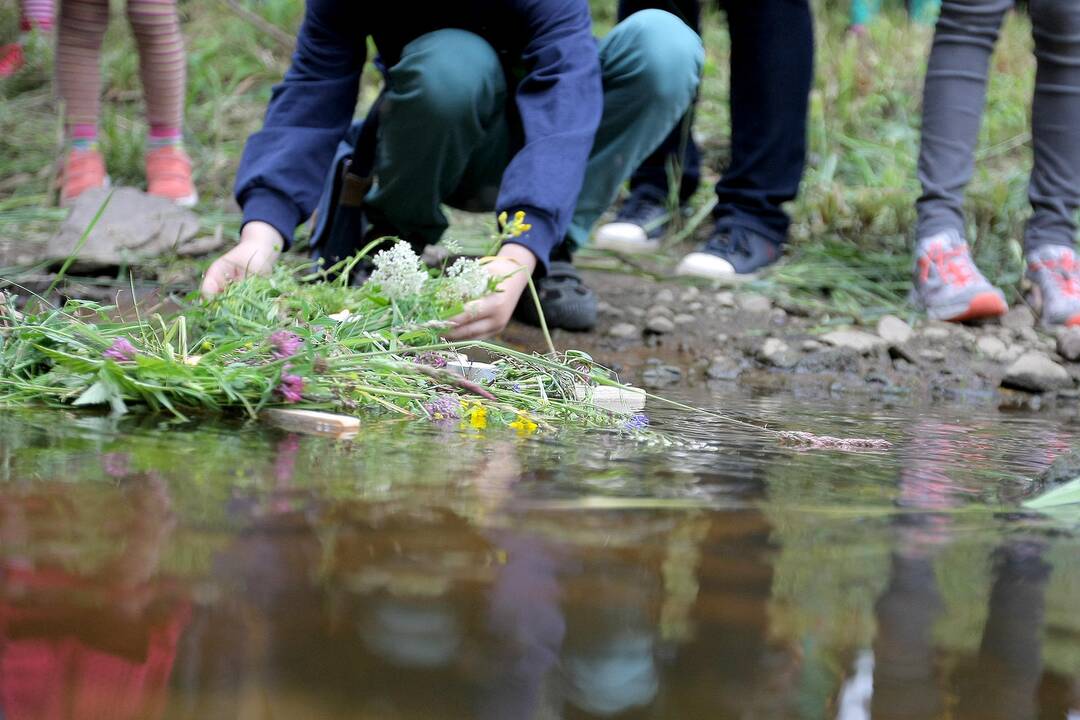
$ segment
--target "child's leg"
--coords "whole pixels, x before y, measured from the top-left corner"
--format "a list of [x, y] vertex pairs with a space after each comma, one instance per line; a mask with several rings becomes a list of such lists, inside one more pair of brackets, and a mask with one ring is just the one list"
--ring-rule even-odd
[[918, 170], [923, 193], [918, 201], [918, 239], [950, 229], [964, 235], [963, 193], [973, 174], [974, 156], [986, 93], [988, 66], [1004, 16], [1013, 5], [1013, 0], [945, 0], [937, 24], [924, 87], [922, 134]]
[[989, 62], [1006, 12], [1013, 6], [1013, 0], [944, 0], [938, 21], [924, 87], [922, 136], [918, 170], [923, 192], [917, 203], [918, 219], [913, 280], [916, 300], [933, 319], [960, 321], [1003, 315], [1007, 309], [1004, 295], [981, 274], [973, 261], [966, 241], [963, 208], [964, 191], [974, 171], [974, 155], [985, 98]]
[[56, 75], [58, 93], [64, 103], [65, 121], [69, 137], [80, 142], [96, 143], [100, 106], [101, 75], [100, 52], [109, 17], [108, 0], [62, 0], [57, 36]]
[[1026, 229], [1025, 249], [1030, 250], [1045, 244], [1074, 245], [1076, 233], [1075, 217], [1080, 201], [1080, 4], [1072, 0], [1030, 0], [1030, 11], [1034, 32], [1038, 64], [1032, 114], [1034, 161], [1029, 194], [1034, 213]]
[[56, 72], [58, 94], [64, 103], [66, 133], [71, 147], [65, 158], [61, 179], [60, 201], [66, 205], [87, 190], [104, 186], [107, 182], [103, 159], [97, 148], [97, 136], [100, 107], [100, 52], [109, 17], [108, 0], [62, 0], [57, 33]]
[[182, 132], [186, 74], [186, 61], [175, 0], [127, 0], [127, 15], [137, 43], [140, 59], [140, 73], [146, 102], [151, 144], [178, 143]]
[[181, 147], [186, 77], [186, 60], [175, 0], [127, 0], [127, 15], [137, 42], [140, 59], [140, 71], [147, 111], [149, 131], [146, 167], [149, 193], [166, 198], [185, 206], [193, 205], [197, 199], [192, 181], [191, 162]]
[[1029, 189], [1029, 196], [1034, 212], [1026, 227], [1025, 248], [1029, 277], [1034, 285], [1035, 305], [1040, 311], [1043, 322], [1048, 325], [1080, 325], [1080, 256], [1075, 252], [1076, 226], [1075, 218], [1080, 202], [1080, 6], [1073, 0], [1030, 0], [1029, 8], [1033, 26], [1038, 64], [1032, 114], [1034, 164]]

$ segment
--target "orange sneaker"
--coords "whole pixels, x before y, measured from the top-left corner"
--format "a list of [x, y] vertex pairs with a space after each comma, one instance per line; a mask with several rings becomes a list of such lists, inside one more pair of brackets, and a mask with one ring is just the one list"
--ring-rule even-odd
[[64, 160], [60, 180], [60, 203], [64, 206], [68, 205], [86, 191], [98, 188], [108, 187], [109, 179], [106, 173], [103, 155], [96, 150], [71, 149]]
[[193, 207], [198, 201], [197, 192], [193, 184], [191, 160], [181, 148], [176, 146], [167, 146], [152, 150], [146, 154], [146, 173], [148, 186], [147, 190], [148, 194], [165, 198], [182, 207]]
[[23, 49], [21, 45], [16, 43], [0, 46], [0, 79], [11, 77], [21, 69], [25, 62], [25, 58]]

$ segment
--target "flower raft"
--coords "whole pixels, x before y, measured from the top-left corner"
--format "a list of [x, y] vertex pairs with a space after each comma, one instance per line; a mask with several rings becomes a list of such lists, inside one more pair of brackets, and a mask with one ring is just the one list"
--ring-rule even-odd
[[[69, 301], [65, 307], [19, 311], [13, 297], [0, 297], [0, 406], [108, 406], [115, 414], [139, 407], [183, 417], [199, 412], [241, 412], [253, 417], [270, 408], [301, 408], [358, 416], [389, 414], [478, 429], [501, 425], [526, 434], [566, 424], [582, 427], [640, 430], [646, 421], [629, 410], [607, 409], [593, 401], [595, 395], [627, 392], [585, 354], [530, 355], [485, 342], [453, 343], [440, 339], [448, 318], [461, 312], [465, 302], [495, 289], [476, 260], [462, 260], [444, 271], [426, 269], [407, 245], [401, 243], [377, 255], [371, 280], [358, 288], [347, 285], [351, 267], [316, 273], [297, 267], [279, 266], [271, 276], [246, 278], [207, 303], [191, 296], [170, 318], [157, 313], [125, 320], [115, 307], [87, 301]], [[467, 361], [464, 352], [485, 354], [490, 363], [480, 368]]]

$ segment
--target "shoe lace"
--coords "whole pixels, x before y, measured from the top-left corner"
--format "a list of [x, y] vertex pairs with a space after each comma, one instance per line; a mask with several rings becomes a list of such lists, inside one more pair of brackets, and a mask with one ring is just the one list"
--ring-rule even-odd
[[1073, 252], [1063, 252], [1059, 255], [1032, 262], [1031, 269], [1034, 274], [1043, 271], [1054, 281], [1061, 293], [1071, 298], [1080, 298], [1080, 263]]
[[948, 284], [962, 287], [971, 283], [976, 277], [976, 272], [970, 257], [970, 253], [966, 244], [962, 243], [953, 247], [947, 247], [941, 243], [935, 243], [930, 245], [918, 260], [921, 281], [925, 283], [929, 278], [931, 268], [935, 269], [940, 277]]

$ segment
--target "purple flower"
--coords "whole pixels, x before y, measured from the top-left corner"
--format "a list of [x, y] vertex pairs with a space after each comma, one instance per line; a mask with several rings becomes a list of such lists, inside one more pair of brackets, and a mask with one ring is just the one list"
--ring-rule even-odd
[[303, 341], [300, 337], [293, 333], [284, 330], [280, 330], [273, 333], [269, 336], [269, 342], [272, 348], [272, 354], [274, 358], [278, 360], [291, 357], [297, 353]]
[[135, 348], [125, 337], [120, 337], [115, 339], [111, 347], [103, 352], [103, 358], [120, 362], [129, 362], [133, 361], [137, 353]]
[[630, 430], [641, 430], [647, 428], [650, 423], [649, 418], [643, 414], [636, 414], [627, 419], [624, 425], [625, 429]]
[[446, 358], [433, 352], [427, 352], [416, 356], [415, 361], [417, 364], [421, 364], [436, 368], [444, 368], [448, 365]]
[[293, 374], [282, 374], [280, 384], [276, 390], [283, 398], [286, 402], [293, 403], [301, 402], [304, 388], [304, 381], [301, 376]]
[[115, 452], [113, 453], [106, 453], [101, 456], [102, 467], [107, 474], [114, 478], [121, 479], [127, 477], [130, 473], [130, 459], [127, 453]]
[[433, 421], [438, 422], [452, 421], [460, 419], [460, 401], [453, 396], [443, 395], [434, 400], [429, 402], [423, 406]]

